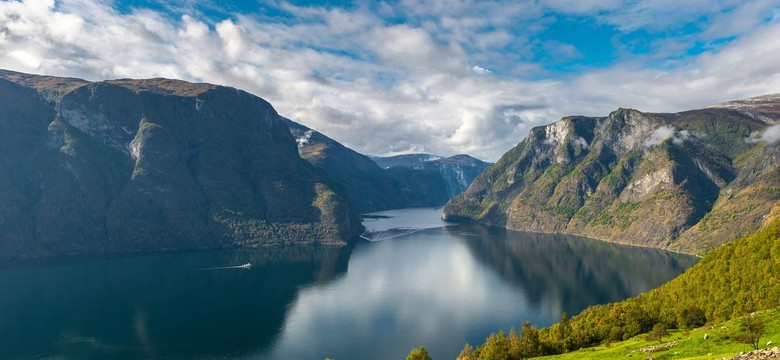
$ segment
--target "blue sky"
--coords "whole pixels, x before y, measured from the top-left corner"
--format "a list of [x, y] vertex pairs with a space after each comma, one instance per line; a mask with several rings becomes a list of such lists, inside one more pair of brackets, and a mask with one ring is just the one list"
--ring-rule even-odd
[[362, 152], [379, 155], [422, 151], [445, 155], [468, 153], [493, 161], [521, 140], [531, 127], [550, 123], [567, 114], [605, 115], [620, 106], [659, 112], [679, 111], [731, 99], [780, 92], [780, 0], [735, 1], [669, 0], [626, 1], [608, 0], [526, 0], [512, 1], [430, 0], [380, 2], [370, 1], [283, 1], [26, 0], [0, 2], [0, 68], [98, 80], [123, 77], [169, 77], [238, 87], [269, 100], [282, 115], [298, 120]]

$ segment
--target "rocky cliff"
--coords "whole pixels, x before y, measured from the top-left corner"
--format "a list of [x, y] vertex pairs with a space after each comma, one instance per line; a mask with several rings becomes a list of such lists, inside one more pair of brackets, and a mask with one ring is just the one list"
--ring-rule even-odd
[[325, 172], [336, 182], [342, 185], [348, 198], [354, 202], [361, 211], [368, 212], [407, 207], [443, 205], [450, 198], [445, 181], [436, 170], [424, 169], [382, 169], [371, 159], [308, 127], [287, 119], [290, 131], [297, 141], [300, 156]]
[[451, 200], [444, 209], [443, 216], [447, 220], [480, 222], [519, 230], [575, 234], [618, 242], [697, 253], [701, 253], [730, 240], [755, 232], [780, 197], [780, 133], [779, 116], [780, 94], [716, 105], [703, 109], [671, 114], [652, 114], [630, 109], [619, 109], [605, 117], [568, 117], [549, 125], [532, 129], [527, 137], [475, 180], [465, 193]]
[[439, 172], [445, 184], [448, 197], [453, 197], [465, 191], [471, 183], [478, 175], [492, 164], [480, 160], [465, 154], [461, 154], [446, 158], [429, 154], [409, 154], [387, 157], [372, 156], [371, 159], [384, 169], [401, 168], [406, 168], [422, 170], [435, 170]]
[[359, 217], [343, 195], [321, 172], [299, 157], [296, 144], [286, 124], [266, 101], [238, 89], [163, 79], [92, 82], [0, 71], [0, 254], [0, 258], [56, 256], [66, 254], [296, 244], [343, 244], [362, 230]]

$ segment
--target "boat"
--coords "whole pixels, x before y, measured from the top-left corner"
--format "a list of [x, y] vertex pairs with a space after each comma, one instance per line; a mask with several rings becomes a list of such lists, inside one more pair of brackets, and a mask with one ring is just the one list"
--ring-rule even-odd
[[251, 263], [247, 263], [242, 265], [237, 266], [238, 268], [247, 269], [251, 269]]

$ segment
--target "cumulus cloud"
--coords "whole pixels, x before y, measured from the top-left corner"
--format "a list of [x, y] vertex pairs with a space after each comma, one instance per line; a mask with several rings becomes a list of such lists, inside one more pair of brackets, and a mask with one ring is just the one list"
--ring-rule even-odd
[[[621, 106], [656, 112], [680, 111], [722, 101], [774, 92], [780, 89], [780, 23], [776, 20], [760, 22], [768, 1], [754, 1], [741, 13], [721, 20], [734, 22], [726, 33], [740, 36], [727, 44], [661, 68], [645, 67], [641, 61], [624, 61], [608, 67], [546, 79], [540, 76], [540, 64], [526, 61], [538, 47], [531, 38], [543, 30], [546, 11], [556, 9], [568, 13], [592, 16], [601, 22], [631, 29], [618, 14], [620, 2], [587, 1], [563, 11], [561, 1], [401, 1], [395, 6], [345, 8], [318, 6], [300, 7], [285, 2], [271, 3], [286, 15], [283, 20], [234, 13], [212, 19], [186, 9], [160, 11], [138, 8], [119, 11], [112, 7], [113, 2], [93, 0], [0, 1], [0, 67], [20, 71], [99, 80], [125, 77], [170, 77], [238, 87], [269, 100], [281, 114], [316, 129], [360, 152], [379, 155], [421, 151], [446, 155], [466, 152], [493, 162], [525, 136], [531, 127], [549, 123], [570, 114], [604, 115]], [[658, 3], [628, 2], [630, 11], [646, 18], [665, 13]], [[577, 49], [564, 43], [548, 43], [572, 57], [582, 56]], [[680, 131], [674, 139], [686, 140]], [[407, 19], [403, 24], [392, 19]], [[722, 33], [704, 36], [720, 37]], [[729, 2], [737, 10], [744, 9]]]
[[482, 74], [491, 74], [492, 72], [491, 70], [475, 65], [473, 67], [472, 65], [472, 70], [477, 73]]

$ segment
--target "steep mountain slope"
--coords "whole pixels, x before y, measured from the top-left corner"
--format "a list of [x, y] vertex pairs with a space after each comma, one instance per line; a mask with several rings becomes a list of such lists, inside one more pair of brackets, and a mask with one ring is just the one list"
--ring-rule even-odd
[[446, 158], [429, 154], [407, 154], [388, 157], [384, 157], [372, 156], [371, 159], [384, 169], [390, 169], [396, 167], [400, 167], [416, 169], [427, 169], [438, 170], [445, 182], [449, 196], [452, 197], [461, 193], [466, 190], [471, 183], [478, 175], [492, 164], [480, 160], [465, 154], [461, 154]]
[[444, 209], [443, 216], [447, 220], [474, 221], [521, 230], [570, 233], [618, 242], [693, 252], [701, 252], [756, 230], [772, 207], [780, 198], [780, 141], [772, 134], [780, 130], [775, 110], [780, 102], [780, 94], [707, 108], [672, 114], [651, 114], [629, 109], [619, 109], [606, 117], [568, 117], [549, 125], [532, 129], [527, 137], [475, 180], [465, 193], [451, 200]]
[[252, 246], [313, 243], [342, 244], [362, 230], [357, 213], [319, 171], [300, 158], [287, 126], [267, 102], [243, 91], [225, 87], [162, 79], [110, 81], [91, 83], [81, 80], [45, 77], [2, 71], [0, 77], [0, 249], [1, 258], [54, 256], [64, 254], [217, 247], [243, 245]]
[[347, 195], [361, 211], [368, 212], [414, 206], [427, 206], [442, 205], [449, 199], [444, 181], [435, 171], [417, 170], [388, 171], [381, 168], [368, 157], [357, 152], [318, 132], [291, 120], [285, 119], [297, 142], [300, 156], [315, 166], [326, 171], [333, 180], [344, 186]]

